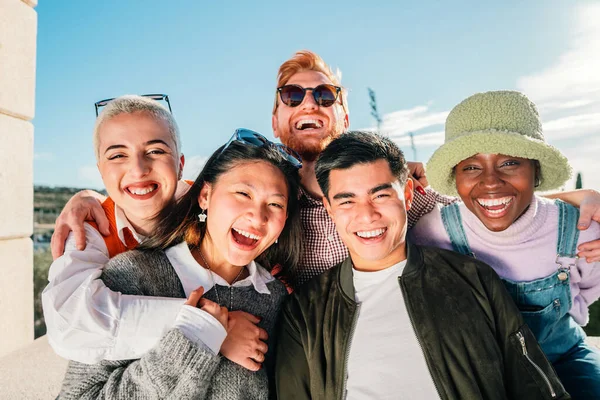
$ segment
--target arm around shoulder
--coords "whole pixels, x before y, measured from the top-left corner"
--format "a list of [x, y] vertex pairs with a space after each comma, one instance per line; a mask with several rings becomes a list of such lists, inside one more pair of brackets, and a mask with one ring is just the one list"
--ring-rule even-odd
[[138, 358], [156, 345], [162, 336], [172, 325], [185, 300], [181, 299], [124, 294], [108, 288], [100, 277], [109, 260], [108, 252], [102, 236], [91, 225], [85, 224], [87, 243], [86, 250], [77, 250], [72, 236], [67, 240], [67, 252], [53, 262], [49, 274], [49, 283], [42, 294], [42, 300], [47, 327], [49, 342], [57, 354], [62, 357], [84, 363], [95, 363], [105, 359], [113, 360]]

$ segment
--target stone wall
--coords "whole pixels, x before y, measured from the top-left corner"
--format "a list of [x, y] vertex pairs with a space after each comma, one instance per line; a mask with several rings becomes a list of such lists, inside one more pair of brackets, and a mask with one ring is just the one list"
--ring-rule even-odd
[[32, 244], [30, 238], [33, 228], [33, 126], [31, 122], [34, 116], [35, 92], [37, 14], [34, 8], [37, 4], [37, 0], [0, 0], [0, 269], [0, 339], [0, 356], [27, 345], [33, 341], [33, 261]]

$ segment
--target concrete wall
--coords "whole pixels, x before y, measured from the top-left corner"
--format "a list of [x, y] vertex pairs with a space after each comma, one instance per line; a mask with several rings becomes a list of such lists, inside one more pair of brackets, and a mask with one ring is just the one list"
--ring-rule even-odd
[[33, 342], [33, 255], [30, 237], [33, 227], [33, 126], [31, 122], [34, 116], [37, 19], [37, 14], [34, 9], [37, 4], [37, 0], [0, 0], [0, 269], [0, 357]]

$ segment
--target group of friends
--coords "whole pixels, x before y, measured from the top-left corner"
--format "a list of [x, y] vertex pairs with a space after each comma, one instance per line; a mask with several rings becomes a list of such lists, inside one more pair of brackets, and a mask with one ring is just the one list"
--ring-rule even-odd
[[377, 133], [349, 131], [348, 93], [330, 67], [315, 52], [299, 51], [279, 67], [272, 118], [273, 135], [283, 143], [273, 143], [257, 132], [241, 128], [211, 155], [195, 181], [182, 181], [184, 163], [178, 127], [171, 113], [156, 101], [142, 96], [121, 96], [105, 104], [96, 121], [93, 136], [96, 161], [109, 197], [85, 190], [71, 199], [59, 217], [52, 241], [54, 260], [42, 298], [49, 342], [57, 354], [70, 360], [59, 398], [64, 399], [507, 399], [600, 399], [600, 351], [587, 343], [581, 327], [589, 321], [589, 307], [600, 295], [600, 194], [589, 189], [541, 196], [534, 192], [558, 190], [570, 177], [572, 169], [560, 151], [546, 143], [536, 106], [523, 94], [512, 91], [479, 92], [456, 105], [447, 117], [444, 142], [426, 165], [408, 162], [394, 141]]

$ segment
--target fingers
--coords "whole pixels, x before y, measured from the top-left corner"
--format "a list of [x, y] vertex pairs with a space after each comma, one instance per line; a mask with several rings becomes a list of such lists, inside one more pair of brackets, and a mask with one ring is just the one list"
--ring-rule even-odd
[[583, 252], [579, 254], [580, 258], [585, 258], [586, 262], [589, 263], [600, 262], [600, 251], [596, 251], [594, 252]]
[[413, 176], [408, 177], [410, 178], [413, 183], [413, 187], [414, 191], [415, 191], [421, 195], [425, 196], [426, 194], [425, 190], [420, 182]]
[[237, 362], [240, 366], [241, 366], [251, 371], [259, 371], [262, 365], [258, 363], [251, 358], [246, 358]]
[[68, 235], [70, 231], [69, 227], [65, 225], [61, 222], [57, 220], [56, 227], [54, 232], [51, 238], [51, 246], [52, 256], [54, 260], [64, 254], [65, 245]]
[[200, 298], [198, 304], [200, 309], [210, 314], [222, 324], [226, 331], [228, 328], [228, 310], [226, 307], [222, 307], [218, 304], [212, 301], [208, 300], [204, 298]]
[[224, 327], [226, 329], [227, 329], [228, 317], [229, 310], [225, 307], [220, 307], [220, 318], [218, 318], [221, 323]]
[[579, 230], [585, 230], [589, 227], [593, 217], [594, 211], [588, 207], [586, 207], [582, 206], [580, 210], [580, 215], [577, 226]]
[[256, 347], [258, 351], [262, 353], [262, 354], [266, 354], [268, 351], [268, 345], [264, 342], [261, 340], [259, 340]]
[[265, 342], [268, 338], [268, 334], [265, 329], [259, 328], [258, 329], [258, 338], [261, 340], [265, 340]]
[[229, 318], [232, 319], [243, 318], [253, 323], [254, 324], [258, 324], [261, 320], [260, 318], [253, 315], [249, 313], [242, 311], [233, 311], [229, 313]]
[[426, 172], [424, 164], [420, 162], [408, 162], [409, 174], [413, 180], [415, 189], [419, 193], [424, 195], [424, 189], [423, 192], [417, 188], [423, 188], [429, 186], [426, 176]]
[[600, 240], [597, 240], [585, 243], [578, 246], [578, 251], [579, 249], [578, 256], [581, 258], [585, 258], [588, 263], [596, 262], [600, 261]]
[[249, 313], [239, 311], [229, 312], [229, 318], [228, 333], [226, 338], [221, 347], [221, 355], [249, 370], [256, 371], [261, 368], [262, 363], [268, 350], [268, 346], [265, 342], [268, 338], [268, 332], [256, 325], [261, 319]]
[[191, 292], [187, 300], [184, 304], [189, 305], [194, 307], [198, 307], [198, 305], [204, 293], [204, 288], [201, 286]]
[[252, 359], [258, 363], [260, 363], [264, 362], [265, 358], [265, 354], [259, 350], [256, 350], [254, 356], [251, 357]]
[[76, 247], [79, 250], [84, 250], [86, 246], [86, 236], [85, 229], [82, 223], [81, 225], [76, 225], [72, 227], [73, 229], [73, 234], [75, 239]]
[[427, 179], [425, 175], [424, 176], [425, 171], [423, 169], [423, 174], [419, 176], [415, 176], [419, 184], [418, 187], [424, 188], [425, 187], [429, 186], [428, 180]]

